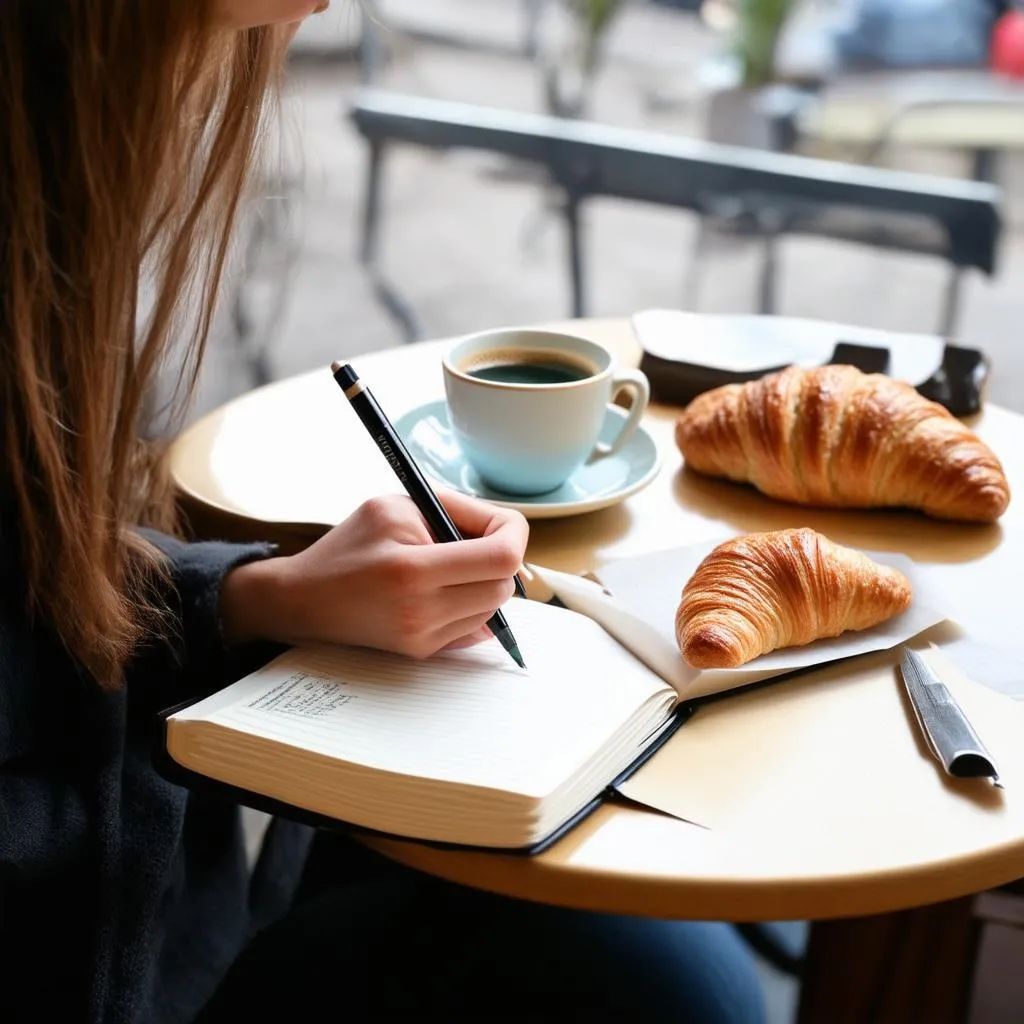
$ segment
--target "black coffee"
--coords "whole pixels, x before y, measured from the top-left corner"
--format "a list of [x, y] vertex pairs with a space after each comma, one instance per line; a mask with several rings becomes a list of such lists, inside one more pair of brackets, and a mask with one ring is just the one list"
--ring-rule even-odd
[[468, 376], [481, 380], [498, 383], [539, 385], [568, 383], [585, 379], [593, 372], [582, 366], [573, 365], [566, 362], [531, 360], [532, 361], [499, 362], [477, 367], [467, 371]]

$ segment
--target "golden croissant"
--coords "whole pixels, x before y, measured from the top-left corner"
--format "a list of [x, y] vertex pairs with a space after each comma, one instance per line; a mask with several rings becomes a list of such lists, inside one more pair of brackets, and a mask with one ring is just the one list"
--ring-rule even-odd
[[992, 451], [942, 406], [923, 398], [911, 385], [880, 374], [865, 374], [851, 366], [832, 365], [808, 369], [795, 366], [746, 384], [723, 386], [698, 396], [677, 419], [675, 438], [688, 466], [702, 473], [750, 483], [767, 496], [800, 504], [844, 508], [899, 507], [914, 508], [937, 518], [983, 522], [996, 520], [1006, 509], [1011, 495], [1001, 464]]
[[843, 631], [868, 629], [906, 610], [912, 602], [911, 585], [899, 571], [876, 563], [860, 552], [837, 545], [814, 530], [803, 528], [745, 535], [720, 544], [704, 559], [683, 589], [675, 623], [677, 641], [684, 660], [695, 668], [735, 668], [776, 649], [804, 645], [820, 638], [839, 636]]

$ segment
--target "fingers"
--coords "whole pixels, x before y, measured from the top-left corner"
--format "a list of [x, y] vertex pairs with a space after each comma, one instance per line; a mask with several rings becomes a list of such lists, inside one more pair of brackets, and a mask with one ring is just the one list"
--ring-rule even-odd
[[458, 621], [477, 614], [486, 613], [488, 617], [513, 597], [514, 586], [510, 577], [500, 579], [443, 588], [439, 596], [439, 604], [447, 621]]
[[528, 522], [517, 510], [498, 507], [454, 491], [441, 491], [439, 497], [454, 522], [465, 538], [480, 538], [489, 536], [500, 530], [509, 530], [525, 552], [529, 533]]
[[478, 645], [482, 643], [495, 638], [489, 628], [483, 626], [473, 632], [452, 641], [444, 646], [443, 650], [455, 650], [462, 649]]
[[467, 539], [453, 543], [426, 546], [416, 552], [416, 557], [423, 570], [445, 587], [490, 580], [511, 580], [522, 564], [529, 532], [525, 518], [517, 511], [493, 508], [460, 495], [450, 505], [447, 494], [443, 500], [456, 524]]
[[367, 540], [384, 537], [404, 545], [427, 545], [433, 543], [433, 539], [425, 521], [410, 498], [403, 495], [390, 494], [372, 497], [361, 505], [354, 516], [365, 530]]
[[369, 499], [359, 510], [360, 517], [366, 523], [369, 536], [388, 536], [403, 546], [396, 554], [403, 573], [429, 587], [448, 586], [491, 580], [511, 579], [521, 566], [529, 534], [528, 523], [519, 512], [495, 507], [456, 492], [443, 492], [441, 498], [465, 540], [433, 544], [425, 523], [409, 499], [393, 495]]
[[484, 581], [511, 580], [521, 564], [522, 552], [519, 545], [498, 533], [489, 537], [426, 548], [416, 552], [416, 558], [425, 575], [443, 587], [462, 586]]
[[428, 599], [409, 603], [398, 617], [405, 651], [415, 657], [428, 656], [452, 642], [480, 629], [493, 615], [495, 611], [510, 599], [514, 591], [512, 580], [497, 580], [443, 588]]
[[510, 517], [518, 516], [518, 513], [491, 505], [457, 491], [446, 489], [438, 489], [437, 496], [464, 537], [483, 537], [492, 532]]
[[485, 624], [494, 612], [483, 612], [448, 624], [437, 631], [431, 639], [431, 653], [444, 649], [450, 649], [457, 647], [471, 646], [493, 636]]

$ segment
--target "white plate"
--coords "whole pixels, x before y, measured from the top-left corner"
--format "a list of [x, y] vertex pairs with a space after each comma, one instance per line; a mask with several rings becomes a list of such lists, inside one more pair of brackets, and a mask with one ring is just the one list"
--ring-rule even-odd
[[[556, 490], [537, 496], [513, 496], [489, 488], [466, 461], [451, 430], [444, 400], [436, 400], [412, 410], [396, 420], [393, 425], [421, 469], [439, 483], [499, 506], [517, 509], [526, 517], [536, 519], [570, 516], [598, 510], [618, 503], [645, 487], [653, 480], [660, 468], [660, 456], [655, 442], [641, 424], [620, 451], [582, 467], [564, 484]], [[617, 436], [627, 412], [611, 405], [601, 432], [601, 440], [609, 442]]]

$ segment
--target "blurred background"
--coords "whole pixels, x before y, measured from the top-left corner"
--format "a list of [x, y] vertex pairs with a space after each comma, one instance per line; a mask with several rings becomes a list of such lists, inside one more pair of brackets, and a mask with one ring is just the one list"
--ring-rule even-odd
[[[486, 328], [561, 319], [582, 309], [589, 316], [626, 316], [647, 308], [677, 308], [709, 313], [773, 313], [940, 336], [983, 352], [992, 365], [988, 398], [1024, 413], [1022, 171], [1024, 119], [1024, 13], [998, 0], [366, 0], [334, 0], [329, 12], [309, 20], [292, 44], [276, 144], [239, 232], [238, 248], [192, 418], [255, 386], [373, 350]], [[803, 926], [784, 922], [748, 936], [759, 947], [772, 1024], [793, 1020]], [[574, 288], [573, 224], [580, 238]]]
[[[990, 243], [992, 271], [953, 267], [947, 252], [958, 240], [929, 223], [898, 223], [878, 245], [887, 215], [834, 203], [808, 211], [758, 207], [759, 182], [736, 183], [725, 169], [713, 193], [696, 198], [702, 210], [643, 202], [644, 164], [629, 170], [641, 198], [591, 197], [580, 210], [587, 315], [620, 316], [651, 307], [734, 313], [767, 311], [905, 331], [945, 334], [959, 344], [981, 348], [993, 363], [989, 398], [1024, 411], [1019, 325], [1024, 321], [1024, 258], [1018, 225], [1024, 116], [1024, 86], [1013, 75], [1024, 62], [1024, 17], [1000, 0], [364, 0], [334, 0], [330, 10], [304, 24], [292, 47], [280, 119], [281, 141], [240, 233], [238, 258], [193, 416], [261, 383], [373, 349], [488, 327], [557, 319], [574, 311], [562, 194], [543, 162], [515, 160], [483, 143], [459, 148], [431, 120], [437, 100], [453, 124], [484, 107], [497, 137], [504, 119], [535, 115], [619, 130], [615, 146], [726, 143], [747, 153], [782, 152], [823, 160], [830, 166], [912, 172], [898, 182], [906, 194], [992, 181], [1000, 230]], [[369, 145], [351, 117], [366, 92], [385, 98], [402, 131], [382, 119], [384, 158], [377, 177], [376, 243], [368, 266], [362, 236], [370, 178]], [[830, 173], [813, 162], [804, 173], [813, 179]]]

